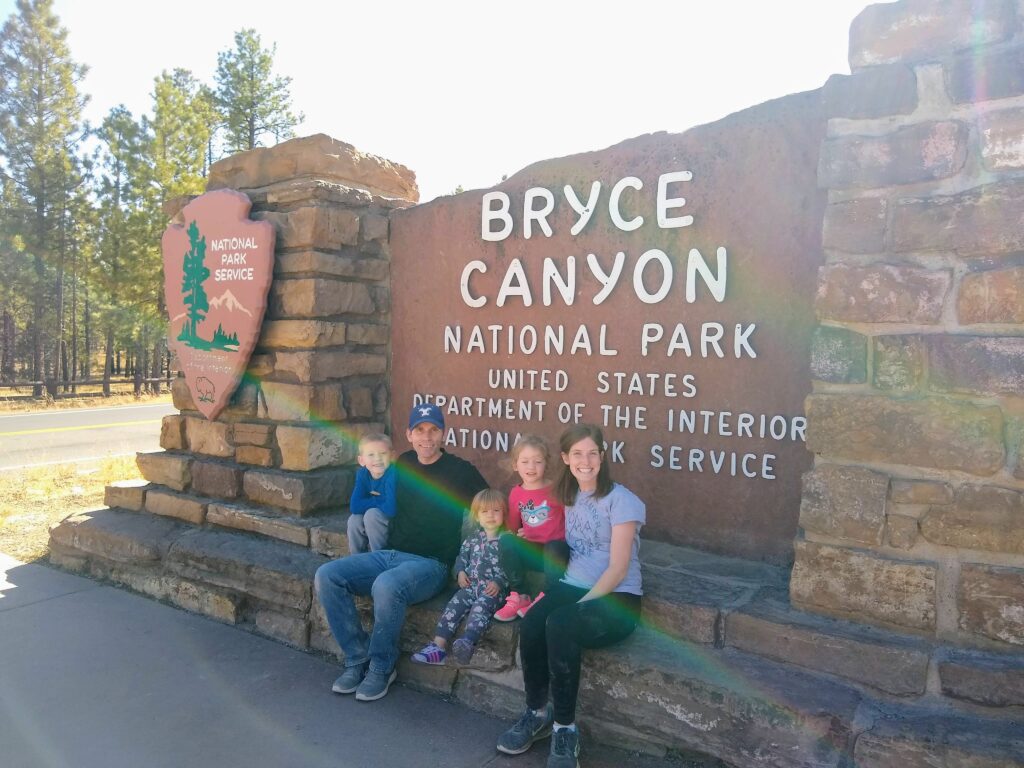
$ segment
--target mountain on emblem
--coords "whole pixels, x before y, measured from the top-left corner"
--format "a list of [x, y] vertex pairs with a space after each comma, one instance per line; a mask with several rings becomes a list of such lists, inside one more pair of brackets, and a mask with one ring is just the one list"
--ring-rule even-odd
[[223, 306], [227, 311], [231, 312], [237, 310], [247, 315], [252, 316], [252, 312], [245, 308], [228, 289], [218, 297], [209, 300], [210, 308], [219, 308]]
[[165, 278], [165, 297], [170, 320], [169, 340], [185, 374], [196, 408], [211, 420], [225, 407], [240, 381], [259, 335], [273, 272], [274, 230], [269, 222], [255, 222], [247, 219], [252, 203], [246, 195], [232, 190], [218, 190], [198, 197], [187, 205], [182, 212], [185, 224], [171, 224], [164, 233], [162, 243]]

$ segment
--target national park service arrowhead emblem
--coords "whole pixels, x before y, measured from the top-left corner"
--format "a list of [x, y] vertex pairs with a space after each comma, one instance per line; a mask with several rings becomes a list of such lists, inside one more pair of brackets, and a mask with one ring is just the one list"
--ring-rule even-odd
[[245, 193], [224, 189], [207, 193], [190, 202], [183, 210], [184, 225], [172, 224], [163, 232], [162, 243], [166, 302], [169, 319], [169, 344], [179, 360], [197, 409], [212, 421], [220, 413], [241, 381], [260, 332], [273, 272], [275, 232], [271, 223], [248, 220], [251, 202]]

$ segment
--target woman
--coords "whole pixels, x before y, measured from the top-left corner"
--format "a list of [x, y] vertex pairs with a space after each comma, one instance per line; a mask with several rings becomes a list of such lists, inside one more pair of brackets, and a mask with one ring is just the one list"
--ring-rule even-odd
[[565, 578], [528, 611], [521, 626], [520, 645], [527, 707], [517, 723], [499, 738], [497, 749], [507, 754], [520, 754], [529, 749], [533, 742], [552, 734], [548, 768], [576, 768], [579, 742], [575, 719], [582, 649], [608, 646], [627, 637], [637, 627], [642, 595], [639, 557], [639, 531], [645, 520], [645, 504], [630, 491], [612, 481], [601, 430], [596, 426], [583, 424], [568, 428], [560, 438], [561, 466], [554, 493], [565, 506], [566, 541], [571, 551]]

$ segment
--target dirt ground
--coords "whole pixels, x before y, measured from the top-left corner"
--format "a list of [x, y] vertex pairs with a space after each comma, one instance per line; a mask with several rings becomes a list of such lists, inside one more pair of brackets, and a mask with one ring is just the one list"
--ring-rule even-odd
[[158, 395], [146, 394], [137, 397], [131, 392], [115, 393], [106, 398], [101, 396], [65, 397], [54, 400], [47, 399], [41, 400], [11, 398], [11, 390], [3, 388], [0, 392], [0, 415], [7, 413], [25, 413], [58, 409], [107, 407], [111, 406], [171, 402], [171, 396], [168, 391]]

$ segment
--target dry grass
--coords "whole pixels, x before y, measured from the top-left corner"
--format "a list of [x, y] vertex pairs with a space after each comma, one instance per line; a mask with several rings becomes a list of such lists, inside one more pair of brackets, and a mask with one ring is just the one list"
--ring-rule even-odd
[[[104, 407], [122, 405], [145, 404], [171, 402], [171, 396], [169, 392], [157, 395], [149, 394], [144, 394], [137, 397], [130, 392], [125, 393], [115, 393], [108, 397], [86, 397], [33, 400], [35, 399], [11, 399], [0, 394], [0, 413], [23, 413], [62, 409], [98, 407]], [[4, 394], [11, 390], [0, 390]]]
[[0, 475], [0, 551], [23, 561], [30, 561], [46, 557], [48, 553], [48, 536], [49, 528], [72, 513], [86, 509], [102, 506], [105, 486], [115, 481], [138, 478], [139, 474], [133, 455], [76, 464], [64, 464], [6, 472]]

